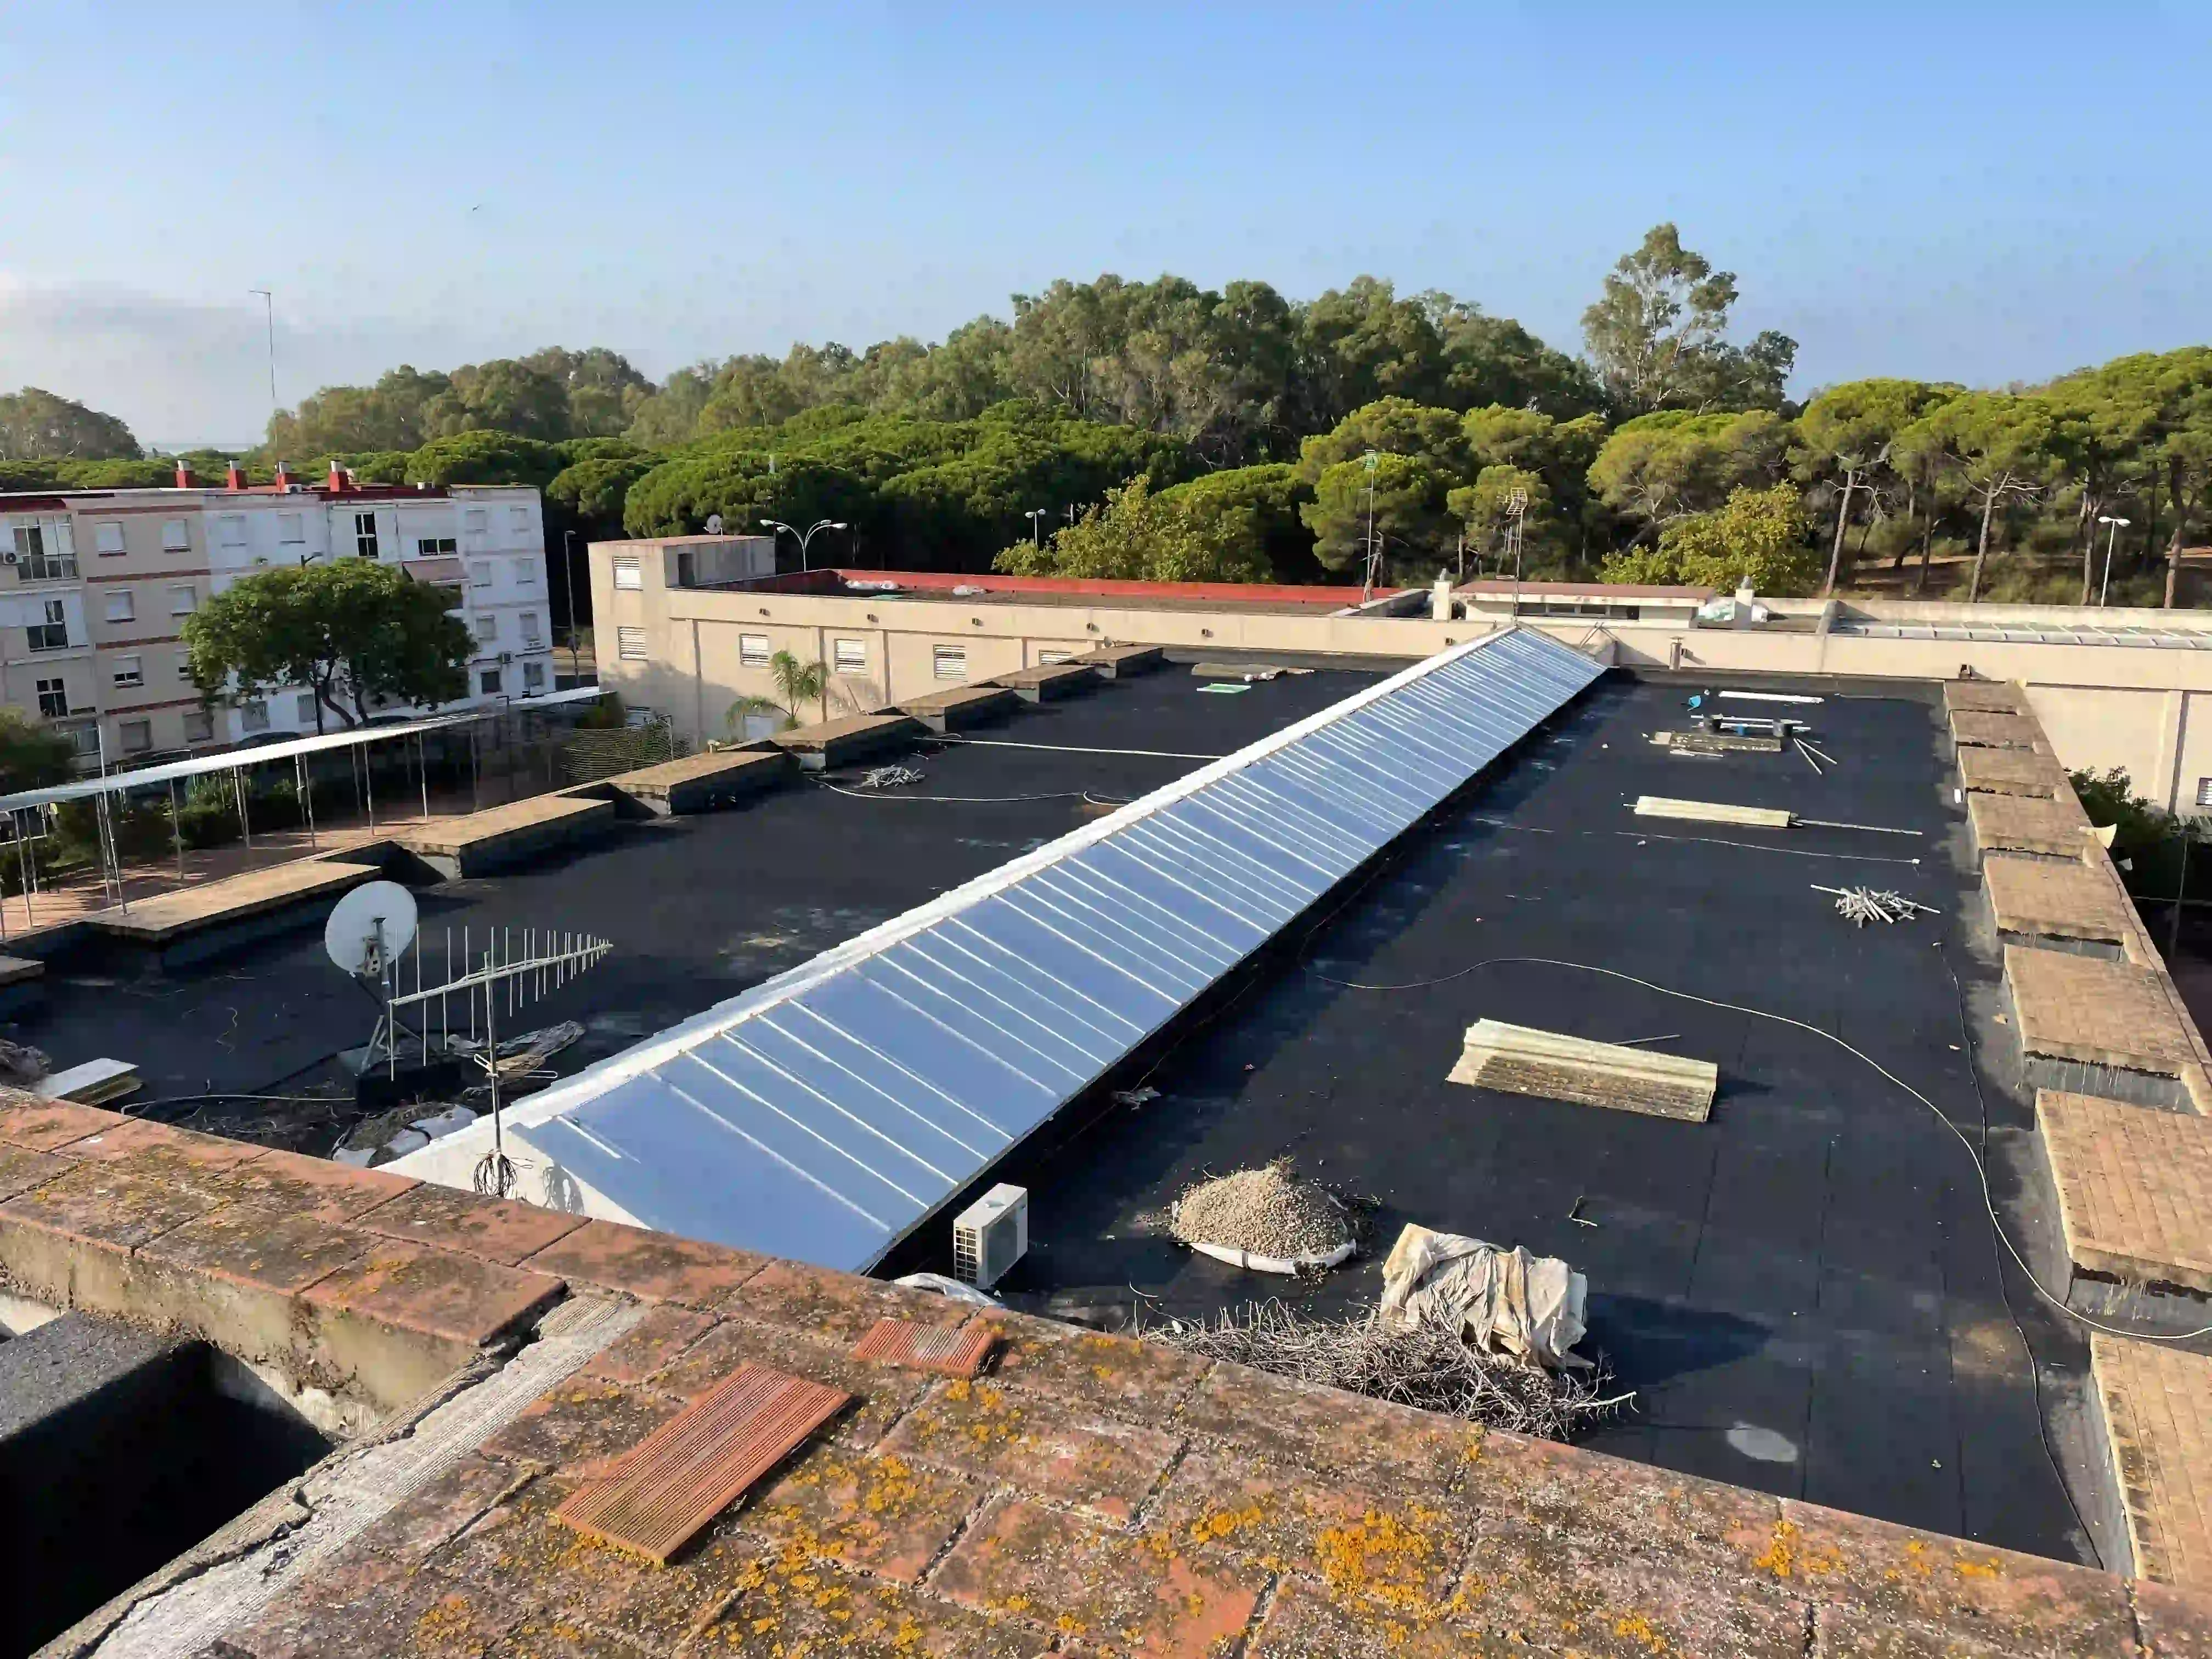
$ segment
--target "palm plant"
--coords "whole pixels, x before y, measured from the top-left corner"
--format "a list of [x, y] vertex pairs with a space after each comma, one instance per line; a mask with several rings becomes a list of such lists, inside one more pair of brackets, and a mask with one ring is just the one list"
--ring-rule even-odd
[[771, 659], [769, 669], [778, 696], [774, 697], [755, 695], [742, 696], [732, 702], [725, 718], [732, 735], [742, 735], [744, 721], [749, 714], [781, 714], [784, 730], [801, 724], [799, 711], [804, 704], [820, 703], [824, 719], [828, 719], [827, 690], [830, 671], [821, 659], [804, 664], [788, 650], [776, 652]]

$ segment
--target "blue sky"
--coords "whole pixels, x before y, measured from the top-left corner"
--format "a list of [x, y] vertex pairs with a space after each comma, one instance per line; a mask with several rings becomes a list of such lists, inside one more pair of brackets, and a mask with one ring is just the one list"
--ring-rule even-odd
[[557, 343], [615, 346], [654, 375], [702, 356], [943, 331], [1058, 275], [1261, 278], [1303, 297], [1365, 272], [1473, 299], [1571, 350], [1604, 270], [1659, 219], [1741, 279], [1740, 331], [1778, 326], [1802, 342], [1796, 390], [1872, 373], [1998, 383], [2212, 337], [2212, 5], [1623, 6], [757, 6], [660, 3], [276, 5], [198, 13], [125, 0], [11, 0], [0, 9], [0, 388], [32, 381], [121, 414], [148, 440], [247, 439], [268, 414], [258, 285], [276, 289], [282, 399], [408, 360], [427, 368]]

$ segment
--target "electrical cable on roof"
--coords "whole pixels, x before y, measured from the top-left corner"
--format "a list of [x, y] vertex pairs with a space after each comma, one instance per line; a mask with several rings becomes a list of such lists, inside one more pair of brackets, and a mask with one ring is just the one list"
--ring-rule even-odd
[[2132, 1340], [2183, 1343], [2212, 1334], [2212, 1323], [2185, 1333], [2167, 1334], [2143, 1333], [2106, 1324], [2076, 1311], [2045, 1288], [2006, 1230], [1996, 1209], [1986, 1164], [1972, 1144], [1932, 1100], [1842, 1037], [1792, 1017], [1665, 987], [1621, 971], [1579, 962], [1514, 955], [1482, 959], [1447, 975], [1404, 983], [1369, 983], [1334, 978], [1301, 962], [1305, 972], [1324, 983], [1350, 989], [1375, 992], [1399, 992], [1426, 988], [1458, 980], [1486, 968], [1502, 965], [1549, 965], [1602, 975], [1633, 984], [1657, 994], [1778, 1023], [1814, 1034], [1844, 1050], [1924, 1106], [1958, 1140], [1976, 1168], [1984, 1201], [1996, 1234], [2038, 1295], [2058, 1312], [2094, 1331]]
[[1092, 747], [938, 735], [925, 740], [930, 744], [1005, 747], [1060, 753], [1116, 756], [1208, 762], [1227, 759], [1227, 756], [1133, 749]]
[[1088, 791], [1060, 792], [998, 797], [967, 797], [922, 794], [896, 793], [886, 791], [858, 791], [817, 778], [815, 781], [822, 787], [852, 799], [876, 801], [925, 801], [958, 804], [1011, 804], [1078, 799], [1099, 805], [1117, 805], [1128, 804], [1126, 799], [1095, 797]]

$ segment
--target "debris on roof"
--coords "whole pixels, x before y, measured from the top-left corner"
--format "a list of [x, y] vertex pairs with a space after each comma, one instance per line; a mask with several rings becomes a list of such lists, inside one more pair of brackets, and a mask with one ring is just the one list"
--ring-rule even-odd
[[1642, 1048], [1595, 1042], [1485, 1018], [1468, 1029], [1461, 1058], [1449, 1074], [1450, 1080], [1472, 1086], [1698, 1122], [1708, 1119], [1717, 1087], [1717, 1067], [1713, 1063], [1650, 1052]]
[[1353, 1225], [1345, 1206], [1322, 1188], [1296, 1177], [1287, 1159], [1279, 1159], [1262, 1167], [1240, 1170], [1197, 1183], [1178, 1198], [1170, 1208], [1170, 1226], [1174, 1237], [1205, 1255], [1257, 1271], [1280, 1273], [1322, 1270], [1340, 1264], [1354, 1249]]

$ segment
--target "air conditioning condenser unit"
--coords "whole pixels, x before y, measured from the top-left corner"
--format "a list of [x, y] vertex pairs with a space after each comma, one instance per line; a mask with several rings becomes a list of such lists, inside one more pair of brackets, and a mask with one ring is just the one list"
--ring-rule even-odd
[[966, 1283], [988, 1291], [1027, 1253], [1027, 1189], [1000, 1183], [954, 1219], [954, 1277]]

